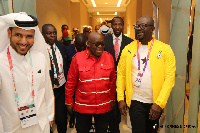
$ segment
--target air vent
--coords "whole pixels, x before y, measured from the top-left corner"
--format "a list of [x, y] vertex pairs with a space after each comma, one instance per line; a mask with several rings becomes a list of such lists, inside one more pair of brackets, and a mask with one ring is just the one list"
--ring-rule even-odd
[[129, 1], [130, 0], [126, 0], [125, 4], [127, 4]]
[[85, 4], [88, 4], [87, 0], [84, 0]]

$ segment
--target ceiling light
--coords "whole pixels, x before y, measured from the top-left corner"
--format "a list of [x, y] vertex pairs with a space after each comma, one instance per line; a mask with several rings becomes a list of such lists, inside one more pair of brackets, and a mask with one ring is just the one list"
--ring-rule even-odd
[[117, 12], [115, 12], [115, 15], [117, 15]]
[[101, 24], [103, 22], [102, 19], [103, 18], [100, 18]]
[[118, 7], [120, 7], [122, 0], [119, 0], [117, 6]]
[[99, 12], [97, 12], [97, 15], [99, 15]]
[[92, 3], [95, 8], [96, 6], [96, 5], [94, 1], [95, 0], [91, 0]]
[[109, 3], [104, 3], [107, 4]]

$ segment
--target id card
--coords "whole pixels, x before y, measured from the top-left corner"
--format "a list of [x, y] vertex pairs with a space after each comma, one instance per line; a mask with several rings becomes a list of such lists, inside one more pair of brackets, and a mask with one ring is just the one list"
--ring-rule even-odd
[[135, 85], [134, 86], [138, 88], [140, 87], [143, 74], [144, 73], [138, 73], [137, 77], [135, 81]]
[[58, 81], [60, 86], [62, 86], [66, 81], [64, 74], [65, 73], [59, 73], [58, 76]]
[[36, 109], [34, 104], [30, 104], [32, 105], [26, 105], [28, 106], [21, 107], [18, 109], [19, 111], [20, 120], [22, 128], [25, 128], [38, 124], [38, 121], [36, 113]]

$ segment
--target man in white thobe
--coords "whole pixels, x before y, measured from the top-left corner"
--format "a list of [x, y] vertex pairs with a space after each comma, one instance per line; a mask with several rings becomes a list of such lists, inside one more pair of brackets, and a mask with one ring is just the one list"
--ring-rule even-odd
[[2, 119], [2, 123], [4, 132], [9, 133], [50, 133], [50, 126], [52, 126], [54, 114], [54, 99], [49, 73], [49, 69], [50, 67], [48, 54], [46, 50], [45, 42], [37, 26], [38, 24], [37, 20], [34, 16], [29, 16], [25, 13], [12, 13], [4, 16], [0, 16], [0, 63], [0, 115]]

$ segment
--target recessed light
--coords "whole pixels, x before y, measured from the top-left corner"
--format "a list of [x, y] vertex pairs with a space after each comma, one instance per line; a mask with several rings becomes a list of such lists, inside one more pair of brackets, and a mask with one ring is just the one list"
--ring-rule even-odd
[[118, 7], [120, 7], [122, 0], [119, 0], [117, 6]]
[[104, 3], [107, 4], [109, 3]]
[[103, 22], [102, 19], [103, 18], [100, 18], [101, 24]]
[[92, 3], [95, 8], [96, 6], [95, 1], [93, 0], [91, 0]]

